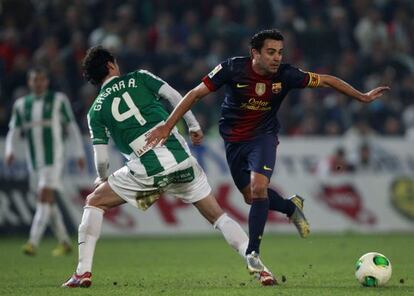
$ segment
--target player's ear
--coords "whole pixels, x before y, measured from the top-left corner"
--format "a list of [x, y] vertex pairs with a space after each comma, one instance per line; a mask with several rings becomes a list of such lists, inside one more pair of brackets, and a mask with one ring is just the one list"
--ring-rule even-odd
[[251, 58], [254, 58], [258, 56], [259, 54], [260, 56], [260, 52], [256, 49], [252, 48], [250, 52], [251, 56]]
[[108, 70], [114, 70], [115, 68], [115, 64], [114, 63], [109, 61], [108, 63], [107, 61], [107, 66]]

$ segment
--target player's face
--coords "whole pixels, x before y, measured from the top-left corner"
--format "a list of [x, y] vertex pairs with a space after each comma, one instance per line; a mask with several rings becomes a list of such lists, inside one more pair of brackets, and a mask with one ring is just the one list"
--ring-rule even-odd
[[48, 88], [49, 84], [49, 79], [48, 79], [46, 74], [42, 72], [31, 72], [29, 75], [28, 80], [28, 84], [30, 89], [33, 93], [37, 95], [41, 95], [45, 93]]
[[263, 46], [260, 51], [253, 50], [253, 58], [256, 59], [257, 64], [262, 71], [266, 74], [271, 74], [276, 73], [279, 67], [282, 60], [283, 50], [283, 41], [281, 41], [270, 39], [266, 39]]

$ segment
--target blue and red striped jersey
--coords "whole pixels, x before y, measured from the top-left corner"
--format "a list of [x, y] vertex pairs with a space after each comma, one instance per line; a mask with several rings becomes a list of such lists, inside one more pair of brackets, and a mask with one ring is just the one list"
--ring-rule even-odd
[[280, 128], [280, 125], [277, 118], [277, 112], [283, 100], [290, 90], [296, 88], [305, 88], [309, 83], [309, 74], [288, 64], [281, 64], [277, 72], [269, 76], [262, 76], [253, 71], [252, 65], [252, 61], [250, 57], [233, 57], [218, 65], [207, 75], [202, 80], [210, 91], [214, 91], [225, 85], [225, 97], [222, 105], [219, 126], [220, 133], [224, 140], [228, 142], [239, 142], [251, 140], [257, 136], [264, 134], [277, 134]]

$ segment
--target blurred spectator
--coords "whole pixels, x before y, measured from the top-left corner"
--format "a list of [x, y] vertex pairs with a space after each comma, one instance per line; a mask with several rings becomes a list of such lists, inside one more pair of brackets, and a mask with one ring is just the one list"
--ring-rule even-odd
[[403, 113], [403, 122], [405, 126], [406, 133], [405, 134], [408, 140], [409, 139], [414, 140], [414, 104], [412, 104], [406, 108], [405, 109]]
[[341, 126], [338, 122], [334, 120], [331, 120], [325, 123], [323, 133], [328, 136], [338, 136], [342, 134], [342, 130]]
[[[80, 123], [84, 121], [88, 104], [83, 92], [84, 81], [80, 74], [79, 63], [89, 46], [102, 44], [118, 54], [120, 67], [127, 72], [140, 68], [144, 68], [156, 72], [184, 94], [198, 81], [206, 70], [217, 64], [231, 53], [245, 55], [245, 48], [252, 34], [262, 28], [280, 27], [285, 37], [285, 47], [284, 62], [299, 65], [305, 69], [321, 73], [332, 73], [360, 89], [368, 89], [373, 85], [383, 84], [391, 86], [391, 92], [373, 104], [364, 106], [325, 90], [319, 90], [312, 94], [292, 92], [282, 105], [280, 116], [282, 133], [290, 135], [335, 135], [357, 133], [360, 128], [382, 135], [414, 135], [413, 126], [408, 107], [413, 105], [414, 87], [414, 2], [405, 0], [393, 1], [386, 0], [364, 1], [325, 0], [315, 1], [293, 0], [270, 0], [192, 1], [188, 0], [172, 1], [149, 0], [137, 1], [112, 1], [108, 0], [90, 1], [38, 1], [23, 0], [19, 1], [3, 1], [0, 13], [0, 134], [5, 135], [14, 93], [25, 84], [25, 73], [31, 65], [40, 65], [48, 68], [53, 75], [51, 81], [55, 89], [68, 93], [74, 105], [75, 116]], [[206, 105], [202, 104], [195, 112], [203, 119], [206, 134], [217, 129], [216, 124], [221, 102], [215, 93]], [[363, 113], [364, 127], [358, 121]]]
[[[223, 4], [219, 4], [213, 7], [213, 13], [211, 17], [207, 22], [207, 34], [211, 39], [218, 38], [224, 38], [232, 44], [235, 44], [235, 39], [241, 35], [241, 27], [235, 22], [231, 19], [231, 15], [229, 9], [229, 7]], [[233, 15], [237, 15], [237, 11], [232, 11]]]
[[354, 167], [349, 161], [346, 156], [346, 152], [344, 147], [339, 147], [335, 150], [334, 154], [325, 159], [321, 160], [317, 167], [316, 174], [321, 177], [325, 177], [331, 175], [335, 175], [340, 174], [349, 173], [354, 171]]
[[378, 44], [387, 41], [387, 29], [385, 24], [382, 19], [382, 14], [379, 8], [374, 7], [370, 7], [367, 12], [365, 16], [361, 19], [359, 21], [355, 28], [354, 33], [357, 40], [360, 48], [363, 55], [369, 55]]
[[21, 47], [19, 44], [19, 33], [16, 28], [4, 28], [0, 35], [0, 57], [1, 71], [4, 73], [0, 77], [4, 76], [4, 74], [10, 72], [12, 68], [15, 61], [16, 56], [24, 54], [28, 54], [25, 48]]
[[360, 173], [361, 172], [374, 172], [380, 169], [380, 166], [378, 160], [375, 160], [375, 156], [370, 144], [366, 142], [364, 142], [359, 145], [356, 153], [351, 158], [352, 165], [356, 172]]
[[345, 132], [344, 137], [344, 142], [350, 145], [357, 145], [362, 142], [365, 141], [369, 141], [378, 134], [373, 130], [368, 121], [364, 116], [361, 115], [355, 119], [355, 121], [351, 127]]
[[390, 116], [386, 118], [383, 129], [384, 129], [383, 133], [388, 136], [402, 136], [402, 128], [400, 124], [400, 122], [397, 118], [393, 116]]

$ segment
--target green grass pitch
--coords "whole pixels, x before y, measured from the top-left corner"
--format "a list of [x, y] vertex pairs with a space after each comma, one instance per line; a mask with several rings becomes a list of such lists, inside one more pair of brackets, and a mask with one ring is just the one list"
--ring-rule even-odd
[[[0, 295], [154, 295], [282, 295], [410, 295], [414, 295], [414, 234], [366, 235], [313, 235], [304, 240], [292, 235], [267, 234], [263, 240], [261, 255], [264, 262], [275, 274], [281, 284], [273, 287], [263, 287], [247, 273], [244, 263], [241, 257], [228, 246], [220, 236], [174, 237], [150, 238], [146, 237], [114, 239], [102, 238], [98, 243], [94, 260], [93, 283], [89, 289], [65, 289], [58, 287], [74, 271], [77, 260], [77, 250], [72, 255], [62, 258], [53, 258], [50, 254], [55, 242], [50, 239], [44, 241], [36, 257], [25, 257], [21, 252], [21, 246], [24, 242], [24, 238], [0, 238]], [[370, 251], [378, 251], [388, 256], [393, 266], [393, 274], [391, 280], [384, 288], [365, 288], [359, 285], [354, 276], [355, 263], [359, 256]], [[282, 274], [287, 281], [282, 282]]]

